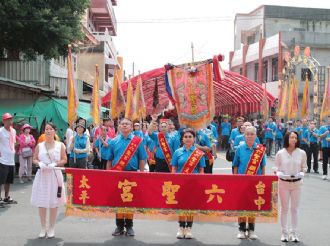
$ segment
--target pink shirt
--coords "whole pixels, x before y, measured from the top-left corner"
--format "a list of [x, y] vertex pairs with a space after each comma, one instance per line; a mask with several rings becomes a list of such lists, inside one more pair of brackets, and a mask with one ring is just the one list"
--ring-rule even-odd
[[36, 142], [34, 138], [30, 133], [29, 136], [30, 139], [27, 142], [25, 134], [21, 133], [23, 134], [20, 134], [19, 139], [19, 153], [21, 153], [22, 149], [28, 147], [32, 148], [30, 149], [34, 149], [34, 148], [36, 144]]

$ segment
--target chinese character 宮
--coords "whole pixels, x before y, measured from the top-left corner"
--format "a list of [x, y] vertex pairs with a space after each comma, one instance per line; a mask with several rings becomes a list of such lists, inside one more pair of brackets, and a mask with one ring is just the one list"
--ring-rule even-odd
[[135, 182], [131, 182], [126, 179], [122, 183], [121, 180], [118, 184], [118, 188], [123, 190], [122, 191], [121, 198], [123, 202], [132, 202], [133, 200], [133, 194], [131, 193], [132, 187], [136, 187], [137, 185], [137, 183]]
[[178, 201], [175, 200], [175, 193], [180, 189], [180, 185], [174, 185], [173, 186], [172, 181], [167, 181], [169, 182], [164, 182], [164, 185], [162, 187], [163, 191], [162, 192], [162, 196], [166, 196], [166, 204], [178, 204]]
[[263, 195], [265, 192], [265, 185], [262, 181], [258, 181], [260, 182], [255, 186], [257, 191], [258, 196], [259, 195]]
[[211, 202], [215, 198], [215, 194], [217, 196], [217, 200], [219, 204], [222, 203], [222, 198], [220, 194], [225, 194], [225, 190], [223, 189], [219, 189], [217, 185], [216, 184], [212, 184], [212, 189], [206, 190], [205, 189], [205, 194], [209, 195], [209, 197], [207, 201], [207, 203]]
[[85, 175], [83, 175], [80, 181], [80, 185], [79, 188], [83, 188], [90, 189], [91, 188], [88, 184], [88, 182], [87, 184], [88, 180]]

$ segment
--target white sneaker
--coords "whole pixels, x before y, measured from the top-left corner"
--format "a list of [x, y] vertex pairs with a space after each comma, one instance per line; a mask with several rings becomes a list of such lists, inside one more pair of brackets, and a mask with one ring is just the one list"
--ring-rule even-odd
[[184, 234], [184, 228], [182, 227], [181, 226], [178, 230], [177, 234], [176, 235], [177, 239], [183, 239], [185, 235]]
[[282, 242], [288, 242], [289, 240], [288, 239], [288, 235], [286, 234], [282, 234], [281, 239]]
[[19, 181], [20, 184], [24, 184], [24, 182], [22, 178], [20, 178]]
[[290, 236], [290, 241], [295, 242], [299, 242], [300, 241], [298, 237], [295, 233], [292, 233]]
[[239, 231], [238, 235], [237, 233], [237, 238], [240, 239], [246, 239], [246, 236], [244, 231]]
[[55, 232], [54, 228], [49, 228], [47, 232], [47, 238], [54, 238], [55, 236]]
[[323, 180], [327, 180], [327, 175], [323, 175], [322, 178]]
[[191, 232], [191, 228], [189, 227], [184, 230], [184, 235], [186, 239], [192, 239], [193, 237], [192, 233]]
[[248, 231], [248, 235], [249, 239], [255, 240], [259, 238], [258, 237], [255, 233], [254, 231]]
[[46, 236], [46, 229], [42, 228], [38, 236], [40, 238], [45, 238]]

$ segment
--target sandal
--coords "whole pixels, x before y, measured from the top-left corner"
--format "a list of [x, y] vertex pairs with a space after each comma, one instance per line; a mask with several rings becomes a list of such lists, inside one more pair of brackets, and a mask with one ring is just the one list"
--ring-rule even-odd
[[9, 196], [3, 199], [4, 204], [5, 203], [10, 204], [17, 204], [17, 201], [14, 200]]

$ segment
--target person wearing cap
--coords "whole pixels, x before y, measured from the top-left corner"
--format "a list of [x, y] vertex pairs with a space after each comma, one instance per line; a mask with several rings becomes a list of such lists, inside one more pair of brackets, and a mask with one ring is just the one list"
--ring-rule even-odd
[[70, 153], [70, 158], [69, 163], [70, 167], [86, 169], [87, 167], [87, 161], [88, 155], [90, 151], [90, 142], [89, 138], [86, 133], [85, 135], [86, 128], [85, 124], [78, 123], [75, 127], [76, 134], [74, 135], [70, 141], [70, 143], [71, 143], [69, 147]]
[[[10, 185], [13, 184], [14, 177], [15, 161], [15, 153], [16, 133], [15, 129], [13, 129], [12, 125], [13, 121], [13, 117], [10, 113], [6, 113], [2, 115], [2, 121], [4, 126], [0, 128], [0, 207], [4, 207], [4, 203], [18, 203], [12, 199], [9, 194], [10, 189]], [[5, 192], [3, 200], [1, 194], [2, 189], [2, 185], [4, 185], [4, 190]]]
[[21, 128], [21, 132], [22, 132], [19, 137], [19, 152], [18, 150], [19, 156], [19, 161], [20, 165], [19, 170], [19, 180], [22, 185], [24, 182], [22, 178], [25, 171], [26, 170], [27, 177], [28, 181], [31, 181], [32, 171], [32, 163], [33, 151], [36, 144], [36, 142], [34, 138], [30, 133], [32, 127], [28, 124], [24, 124]]
[[[156, 146], [155, 159], [156, 161], [155, 172], [170, 172], [171, 170], [170, 161], [175, 150], [179, 148], [180, 144], [180, 143], [177, 138], [173, 138], [169, 135], [168, 130], [168, 120], [166, 119], [161, 119], [160, 121], [159, 128], [159, 132], [154, 131], [154, 122], [156, 122], [158, 117], [157, 115], [152, 115], [152, 120], [148, 129], [148, 133], [151, 138], [154, 142]], [[160, 141], [164, 141], [163, 145], [160, 144]]]

